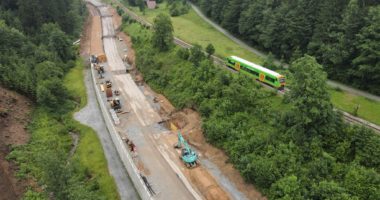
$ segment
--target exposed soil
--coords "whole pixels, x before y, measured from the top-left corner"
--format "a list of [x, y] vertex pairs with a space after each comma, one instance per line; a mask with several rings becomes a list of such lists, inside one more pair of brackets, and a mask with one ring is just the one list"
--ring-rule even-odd
[[87, 7], [90, 13], [86, 22], [84, 26], [84, 33], [86, 33], [82, 35], [81, 42], [81, 54], [83, 57], [87, 57], [90, 55], [103, 55], [104, 53], [102, 41], [102, 29], [101, 18], [98, 11], [95, 7], [90, 4], [87, 4]]
[[[155, 101], [160, 104], [160, 109], [159, 113], [163, 119], [166, 119], [182, 130], [184, 136], [187, 141], [196, 148], [197, 152], [204, 156], [215, 164], [220, 170], [237, 188], [241, 192], [249, 199], [258, 200], [262, 200], [266, 199], [255, 189], [253, 185], [245, 183], [239, 172], [233, 167], [233, 165], [227, 162], [228, 158], [226, 154], [222, 150], [218, 149], [207, 143], [204, 137], [201, 126], [201, 118], [199, 114], [193, 110], [189, 109], [178, 111], [175, 108], [166, 97], [160, 94], [155, 94], [148, 85], [143, 82], [143, 78], [135, 66], [135, 52], [132, 47], [132, 43], [131, 38], [122, 32], [119, 32], [118, 35], [128, 47], [127, 56], [128, 61], [132, 68], [131, 73], [136, 82], [141, 82], [149, 93], [156, 95]], [[192, 169], [183, 168], [182, 170], [191, 182], [203, 196], [206, 200], [225, 200], [230, 199], [229, 195], [227, 194], [207, 170], [204, 167], [200, 166]], [[167, 135], [165, 142], [169, 145], [175, 144], [177, 140], [176, 134]], [[119, 27], [121, 23], [121, 17], [117, 15], [115, 9], [110, 9], [113, 14], [113, 18], [116, 23], [115, 27]]]
[[[184, 109], [184, 110], [176, 112], [171, 115], [171, 121], [181, 128], [184, 133], [186, 133], [184, 136], [187, 141], [192, 145], [195, 146], [200, 153], [215, 164], [226, 177], [236, 186], [238, 190], [245, 194], [249, 199], [253, 199], [257, 200], [266, 199], [256, 188], [251, 184], [246, 183], [240, 174], [239, 171], [234, 168], [232, 164], [227, 162], [229, 157], [221, 150], [207, 143], [202, 131], [201, 126], [201, 119], [200, 115], [196, 112], [190, 109]], [[170, 103], [169, 101], [164, 104]]]
[[25, 191], [26, 187], [29, 185], [34, 185], [31, 180], [18, 180], [15, 176], [15, 171], [17, 171], [17, 166], [12, 162], [6, 160], [5, 158], [10, 152], [12, 146], [22, 145], [27, 143], [29, 139], [29, 135], [26, 130], [26, 126], [30, 119], [30, 113], [32, 105], [31, 101], [25, 97], [14, 92], [6, 89], [0, 86], [0, 200], [7, 200], [20, 199]]

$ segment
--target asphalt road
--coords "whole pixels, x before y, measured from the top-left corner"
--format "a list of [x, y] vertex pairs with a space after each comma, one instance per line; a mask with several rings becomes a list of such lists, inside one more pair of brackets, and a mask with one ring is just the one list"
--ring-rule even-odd
[[123, 200], [132, 200], [139, 199], [139, 196], [136, 191], [123, 165], [115, 148], [112, 140], [104, 122], [98, 103], [96, 99], [94, 87], [91, 80], [91, 75], [89, 69], [85, 69], [85, 83], [87, 91], [88, 100], [88, 104], [80, 111], [74, 114], [74, 118], [83, 124], [87, 125], [95, 130], [102, 145], [107, 161], [109, 171], [111, 175], [114, 179], [117, 186], [120, 197]]

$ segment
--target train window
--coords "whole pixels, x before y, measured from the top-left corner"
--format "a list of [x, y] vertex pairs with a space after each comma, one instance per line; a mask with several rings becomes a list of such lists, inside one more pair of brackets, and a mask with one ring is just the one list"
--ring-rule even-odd
[[251, 69], [247, 68], [247, 71], [252, 74], [258, 77], [259, 75], [259, 73]]
[[268, 76], [266, 76], [265, 79], [273, 83], [275, 82], [275, 79], [272, 78]]
[[279, 80], [280, 83], [285, 83], [285, 78], [281, 77]]
[[228, 58], [228, 63], [231, 63], [229, 64], [235, 65], [235, 62], [229, 59]]

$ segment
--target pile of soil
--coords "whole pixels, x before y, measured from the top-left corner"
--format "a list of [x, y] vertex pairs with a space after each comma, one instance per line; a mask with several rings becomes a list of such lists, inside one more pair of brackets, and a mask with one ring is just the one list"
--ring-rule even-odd
[[0, 86], [0, 200], [5, 199], [9, 200], [14, 199], [20, 199], [25, 191], [26, 187], [32, 184], [30, 180], [18, 180], [14, 175], [17, 170], [17, 166], [12, 162], [6, 160], [5, 158], [10, 152], [12, 146], [22, 145], [27, 143], [30, 137], [26, 130], [26, 127], [29, 122], [32, 105], [31, 101], [25, 97], [14, 92], [6, 89]]

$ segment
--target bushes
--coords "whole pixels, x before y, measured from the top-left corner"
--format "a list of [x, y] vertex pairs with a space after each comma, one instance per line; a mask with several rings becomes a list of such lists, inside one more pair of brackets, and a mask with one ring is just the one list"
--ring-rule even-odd
[[190, 7], [185, 1], [179, 0], [181, 1], [176, 0], [175, 1], [169, 2], [168, 7], [169, 5], [169, 10], [170, 16], [174, 17], [186, 14], [189, 12], [190, 8]]
[[[215, 66], [205, 57], [193, 59], [198, 51], [197, 47], [189, 50], [185, 49], [172, 48], [165, 52], [160, 52], [152, 47], [149, 39], [152, 33], [133, 23], [125, 29], [133, 37], [144, 35], [134, 42], [134, 47], [137, 51], [137, 66], [150, 86], [157, 91], [162, 93], [179, 109], [186, 107], [190, 107], [200, 112], [202, 116], [202, 127], [207, 141], [224, 150], [228, 154], [230, 160], [248, 182], [253, 183], [272, 199], [370, 199], [375, 197], [380, 190], [378, 182], [379, 173], [379, 162], [373, 155], [377, 156], [380, 149], [379, 141], [380, 137], [365, 129], [355, 128], [343, 123], [339, 115], [333, 111], [324, 83], [324, 73], [320, 71], [320, 67], [313, 58], [307, 56], [300, 59], [296, 62], [297, 73], [295, 77], [303, 77], [304, 81], [298, 81], [299, 85], [295, 84], [293, 94], [287, 100], [290, 104], [280, 103], [282, 99], [272, 92], [261, 88], [256, 81], [244, 75], [230, 73]], [[355, 189], [354, 180], [363, 185]], [[309, 112], [313, 112], [307, 117], [299, 117], [305, 115]], [[364, 194], [365, 189], [370, 192]], [[374, 177], [369, 178], [370, 174]]]

